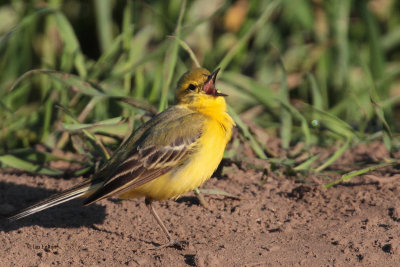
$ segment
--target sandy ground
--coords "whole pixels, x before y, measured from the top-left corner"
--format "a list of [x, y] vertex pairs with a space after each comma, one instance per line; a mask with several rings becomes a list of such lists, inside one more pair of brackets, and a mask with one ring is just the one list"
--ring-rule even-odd
[[[166, 248], [154, 250], [158, 245], [168, 242], [145, 206], [143, 199], [120, 201], [116, 199], [103, 200], [90, 206], [82, 207], [80, 199], [32, 216], [11, 224], [4, 220], [0, 222], [1, 266], [50, 266], [55, 265], [94, 266], [118, 266], [122, 265], [137, 266], [398, 266], [400, 261], [400, 170], [387, 168], [353, 179], [349, 182], [326, 190], [320, 185], [340, 176], [336, 173], [329, 177], [304, 175], [300, 177], [284, 176], [282, 172], [248, 169], [231, 165], [224, 168], [222, 174], [209, 180], [202, 188], [224, 190], [238, 198], [225, 197], [220, 195], [205, 195], [209, 208], [202, 207], [194, 194], [190, 193], [178, 200], [156, 203], [157, 211], [174, 237], [187, 242], [180, 248]], [[84, 178], [60, 179], [49, 177], [38, 177], [2, 171], [0, 175], [0, 212], [4, 213], [20, 208], [80, 182]], [[347, 153], [335, 166], [344, 169], [351, 169], [350, 165], [361, 160], [372, 162], [387, 154], [380, 143], [369, 146], [361, 146]]]

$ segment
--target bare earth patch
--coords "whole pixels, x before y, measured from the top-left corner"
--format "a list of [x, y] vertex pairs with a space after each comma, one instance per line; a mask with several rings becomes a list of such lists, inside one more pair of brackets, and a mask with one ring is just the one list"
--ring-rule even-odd
[[[193, 192], [176, 201], [169, 201], [156, 204], [158, 213], [174, 237], [189, 242], [181, 248], [167, 248], [152, 250], [159, 244], [165, 244], [167, 240], [146, 208], [142, 199], [123, 201], [112, 199], [105, 200], [83, 208], [79, 199], [13, 223], [0, 221], [0, 255], [2, 266], [63, 265], [98, 265], [107, 266], [120, 265], [163, 266], [347, 266], [355, 265], [372, 266], [397, 266], [400, 261], [400, 171], [392, 168], [387, 168], [353, 179], [348, 183], [325, 190], [320, 184], [329, 182], [324, 176], [287, 177], [275, 172], [269, 172], [265, 177], [265, 172], [253, 170], [241, 170], [233, 165], [224, 169], [222, 177], [212, 178], [203, 187], [223, 190], [239, 198], [231, 198], [215, 195], [204, 195], [210, 209], [202, 208]], [[23, 207], [82, 181], [83, 178], [59, 179], [1, 172], [0, 177], [0, 214]], [[360, 160], [372, 162], [385, 155], [381, 145], [374, 144], [370, 146], [361, 146], [350, 151], [334, 166], [346, 170], [351, 170], [350, 164]], [[329, 181], [339, 178], [338, 174], [331, 176]]]

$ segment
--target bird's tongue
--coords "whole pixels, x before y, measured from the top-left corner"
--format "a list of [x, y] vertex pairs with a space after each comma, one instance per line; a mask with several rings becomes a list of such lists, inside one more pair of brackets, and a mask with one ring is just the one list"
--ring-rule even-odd
[[216, 77], [220, 69], [221, 68], [219, 68], [209, 75], [207, 80], [204, 84], [203, 86], [203, 90], [206, 94], [216, 96], [227, 96], [227, 95], [218, 91], [215, 87], [215, 85]]
[[215, 95], [216, 91], [216, 90], [215, 86], [214, 81], [213, 79], [209, 79], [204, 85], [203, 88], [204, 92], [209, 95]]

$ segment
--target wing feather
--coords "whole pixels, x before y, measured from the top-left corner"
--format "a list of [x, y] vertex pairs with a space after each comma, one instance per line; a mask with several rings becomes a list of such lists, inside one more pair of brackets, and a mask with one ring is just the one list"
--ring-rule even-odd
[[174, 119], [157, 128], [152, 127], [145, 131], [130, 154], [126, 154], [126, 159], [116, 166], [115, 170], [111, 176], [106, 180], [100, 188], [85, 200], [84, 204], [89, 204], [95, 201], [117, 194], [121, 194], [126, 191], [131, 190], [151, 181], [170, 171], [180, 165], [188, 155], [197, 150], [199, 138], [202, 132], [202, 123], [204, 118], [195, 113], [191, 113]]

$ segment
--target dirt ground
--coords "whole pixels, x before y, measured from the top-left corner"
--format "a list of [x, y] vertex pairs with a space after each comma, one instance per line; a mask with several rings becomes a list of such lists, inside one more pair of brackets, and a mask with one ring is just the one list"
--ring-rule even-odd
[[[400, 261], [400, 170], [393, 168], [385, 168], [353, 179], [349, 182], [325, 190], [322, 185], [341, 176], [337, 173], [320, 175], [286, 176], [279, 170], [252, 168], [228, 164], [218, 176], [209, 180], [202, 188], [223, 190], [238, 198], [234, 198], [217, 195], [204, 195], [209, 207], [205, 209], [192, 192], [178, 200], [156, 203], [157, 211], [174, 237], [187, 242], [180, 248], [166, 248], [154, 250], [159, 244], [164, 244], [167, 240], [146, 208], [143, 199], [124, 201], [108, 199], [83, 208], [79, 199], [10, 224], [4, 220], [0, 222], [1, 266], [50, 266], [54, 265], [93, 266], [263, 266], [398, 266]], [[3, 170], [0, 174], [0, 213], [13, 211], [80, 182], [84, 178], [59, 179], [48, 177], [36, 177]], [[373, 143], [369, 145], [361, 145], [347, 152], [332, 168], [348, 171], [356, 168], [355, 162], [372, 163], [388, 156], [382, 144]]]

